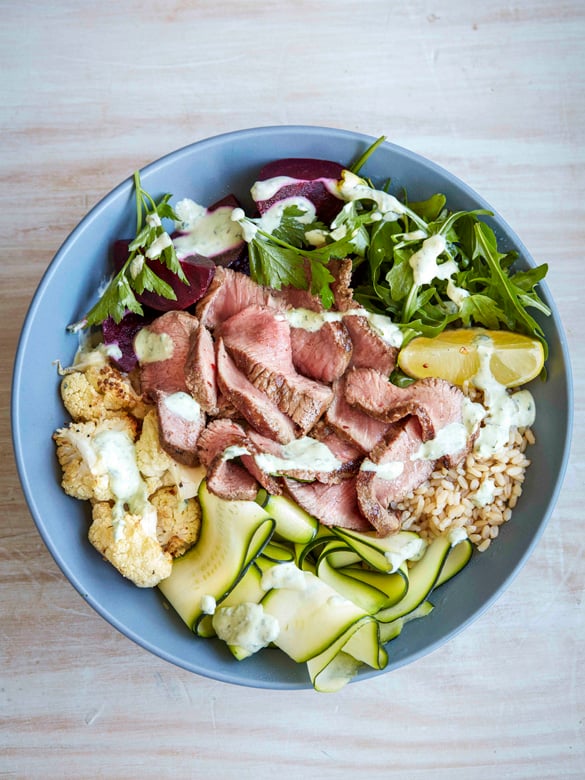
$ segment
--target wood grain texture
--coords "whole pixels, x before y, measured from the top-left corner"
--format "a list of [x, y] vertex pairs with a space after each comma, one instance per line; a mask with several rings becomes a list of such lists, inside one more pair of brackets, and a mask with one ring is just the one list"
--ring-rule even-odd
[[[585, 765], [584, 474], [585, 469], [583, 268], [585, 171], [585, 6], [581, 0], [500, 2], [349, 0], [278, 2], [123, 0], [92, 3], [75, 0], [3, 0], [0, 34], [1, 225], [0, 436], [0, 777], [21, 778], [268, 778], [277, 770], [282, 777], [346, 778], [353, 772], [367, 778], [583, 778]], [[197, 677], [144, 652], [98, 617], [65, 580], [38, 536], [21, 492], [11, 452], [9, 410], [12, 363], [22, 322], [36, 285], [68, 232], [101, 197], [139, 166], [198, 139], [239, 128], [285, 123], [326, 125], [382, 135], [445, 166], [482, 194], [518, 232], [537, 262], [550, 262], [549, 285], [566, 328], [573, 366], [576, 401], [572, 457], [559, 503], [534, 555], [499, 601], [467, 630], [418, 663], [328, 696], [240, 688]]]

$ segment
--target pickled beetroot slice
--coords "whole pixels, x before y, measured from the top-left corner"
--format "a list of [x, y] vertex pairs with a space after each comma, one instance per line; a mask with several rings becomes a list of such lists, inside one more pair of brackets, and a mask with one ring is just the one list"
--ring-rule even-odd
[[[177, 276], [158, 260], [147, 260], [148, 265], [157, 275], [171, 286], [177, 297], [175, 301], [148, 291], [136, 295], [137, 300], [142, 304], [158, 311], [184, 310], [196, 303], [206, 292], [214, 276], [216, 266], [213, 260], [199, 256], [185, 257], [180, 262], [189, 284], [183, 283]], [[128, 248], [130, 241], [126, 239], [121, 239], [114, 242], [113, 249], [113, 260], [115, 268], [118, 272], [128, 257]]]
[[293, 197], [303, 197], [309, 200], [315, 207], [318, 218], [329, 225], [342, 208], [343, 202], [331, 193], [326, 183], [340, 180], [344, 166], [332, 161], [307, 158], [284, 158], [270, 163], [263, 167], [259, 173], [258, 180], [263, 181], [278, 177], [286, 177], [297, 180], [283, 186], [271, 197], [264, 200], [257, 200], [256, 204], [259, 212], [263, 214], [275, 204], [285, 199]]
[[133, 344], [134, 337], [139, 330], [148, 325], [152, 318], [148, 316], [141, 316], [133, 312], [128, 312], [118, 324], [109, 316], [102, 324], [102, 330], [104, 342], [107, 346], [116, 346], [120, 351], [121, 357], [110, 357], [111, 362], [121, 371], [130, 372], [136, 365], [138, 361]]
[[[234, 267], [240, 265], [247, 255], [247, 244], [242, 238], [231, 246], [208, 256], [216, 265], [227, 267]], [[215, 203], [207, 208], [207, 214], [211, 215], [218, 209], [227, 207], [232, 209], [240, 207], [240, 202], [233, 194], [229, 194]], [[183, 235], [187, 235], [189, 231], [178, 231], [172, 234], [173, 239]], [[199, 259], [205, 257], [197, 253], [188, 256], [194, 258]]]

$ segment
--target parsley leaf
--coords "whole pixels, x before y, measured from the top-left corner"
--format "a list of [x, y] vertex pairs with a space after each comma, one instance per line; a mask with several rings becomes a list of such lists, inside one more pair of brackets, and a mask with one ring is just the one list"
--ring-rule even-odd
[[179, 278], [184, 283], [189, 283], [179, 262], [171, 238], [162, 225], [162, 219], [171, 219], [176, 222], [177, 217], [169, 202], [171, 195], [166, 193], [158, 204], [142, 187], [138, 170], [134, 175], [137, 220], [136, 237], [129, 243], [129, 254], [123, 266], [112, 278], [98, 301], [80, 321], [69, 326], [68, 330], [77, 331], [101, 323], [110, 316], [118, 323], [128, 311], [143, 315], [143, 309], [136, 297], [146, 290], [171, 300], [176, 300], [176, 296], [171, 285], [159, 277], [148, 264], [147, 260], [158, 260]]

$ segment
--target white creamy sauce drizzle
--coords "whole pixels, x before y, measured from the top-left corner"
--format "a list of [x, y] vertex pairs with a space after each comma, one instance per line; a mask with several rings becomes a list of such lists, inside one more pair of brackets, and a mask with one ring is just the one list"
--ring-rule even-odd
[[395, 572], [403, 565], [405, 561], [414, 561], [419, 560], [423, 557], [427, 544], [423, 538], [417, 535], [407, 539], [404, 542], [405, 537], [398, 536], [394, 537], [395, 547], [384, 552], [384, 557], [389, 561], [392, 566], [391, 572]]
[[272, 206], [258, 219], [248, 219], [243, 209], [239, 208], [232, 209], [231, 220], [239, 227], [241, 238], [248, 243], [254, 240], [259, 230], [269, 233], [273, 233], [281, 223], [285, 209], [294, 206], [304, 213], [295, 217], [300, 224], [311, 224], [316, 218], [316, 210], [314, 204], [308, 199], [304, 197], [291, 197], [279, 201]]
[[367, 458], [362, 461], [360, 468], [363, 471], [374, 472], [382, 479], [389, 481], [397, 479], [404, 472], [404, 463], [401, 461], [394, 461], [378, 464]]
[[179, 391], [169, 395], [164, 398], [164, 404], [172, 413], [190, 422], [197, 422], [201, 416], [201, 408], [198, 402], [191, 396], [187, 392]]
[[216, 610], [212, 619], [212, 624], [219, 638], [229, 645], [240, 647], [253, 654], [277, 639], [281, 628], [276, 618], [264, 612], [262, 605], [250, 602], [244, 602], [233, 607], [221, 607]]
[[480, 508], [492, 503], [495, 495], [496, 485], [495, 481], [489, 478], [483, 480], [480, 486], [470, 498], [472, 502], [476, 507]]
[[168, 334], [164, 333], [157, 334], [144, 327], [136, 335], [134, 339], [134, 349], [140, 363], [156, 362], [166, 360], [171, 358], [173, 354], [174, 348], [173, 340]]
[[447, 295], [451, 301], [460, 307], [465, 299], [470, 295], [469, 291], [454, 284], [451, 278], [449, 278], [446, 290]]
[[157, 213], [149, 213], [146, 217], [146, 222], [149, 227], [160, 227], [162, 223], [160, 218]]
[[358, 308], [344, 312], [332, 311], [323, 311], [317, 312], [303, 308], [295, 308], [284, 311], [284, 315], [290, 326], [312, 332], [319, 331], [327, 322], [341, 322], [346, 316], [361, 316], [367, 319], [373, 331], [387, 344], [397, 347], [401, 346], [403, 339], [403, 334], [399, 327], [393, 323], [391, 319], [384, 315], [372, 313], [362, 308]]
[[[93, 456], [90, 470], [97, 476], [106, 475], [110, 489], [115, 498], [113, 511], [114, 527], [114, 539], [119, 540], [123, 529], [125, 506], [133, 513], [143, 515], [143, 524], [147, 532], [152, 532], [152, 517], [145, 511], [148, 505], [146, 486], [140, 474], [136, 460], [134, 443], [124, 431], [106, 430], [97, 434], [92, 441]], [[156, 530], [156, 512], [153, 526]]]
[[281, 447], [282, 458], [268, 453], [260, 453], [253, 456], [258, 467], [269, 474], [277, 474], [281, 471], [299, 470], [315, 472], [329, 472], [341, 468], [342, 464], [325, 444], [310, 437], [300, 437]]
[[201, 597], [201, 609], [204, 614], [211, 615], [215, 614], [216, 608], [216, 600], [213, 595], [207, 594]]
[[257, 222], [259, 228], [266, 232], [271, 233], [278, 228], [282, 220], [285, 209], [295, 206], [304, 213], [295, 217], [296, 221], [302, 224], [309, 224], [315, 221], [316, 217], [316, 210], [314, 204], [308, 199], [304, 197], [289, 197], [276, 203], [267, 210]]
[[246, 447], [238, 445], [231, 445], [225, 449], [222, 455], [222, 459], [225, 463], [225, 461], [232, 460], [241, 456], [250, 454], [248, 449]]
[[233, 220], [233, 213], [236, 209], [230, 206], [222, 206], [211, 211], [188, 199], [182, 199], [175, 208], [179, 220], [176, 224], [179, 230], [186, 231], [184, 235], [177, 236], [173, 240], [177, 256], [181, 258], [196, 254], [206, 257], [211, 257], [234, 247], [242, 241], [242, 227], [238, 222]]
[[298, 185], [305, 182], [310, 183], [318, 182], [323, 184], [331, 194], [339, 198], [340, 196], [337, 187], [338, 183], [336, 179], [321, 177], [316, 179], [304, 180], [286, 176], [279, 176], [255, 182], [250, 190], [252, 197], [255, 202], [272, 199], [284, 186]]
[[290, 562], [275, 565], [265, 571], [262, 576], [261, 581], [261, 589], [266, 590], [284, 588], [298, 590], [304, 590], [306, 587], [306, 579], [303, 571], [291, 562]]
[[479, 370], [472, 380], [473, 384], [484, 392], [484, 404], [488, 412], [474, 445], [474, 451], [482, 457], [488, 457], [506, 446], [510, 436], [511, 429], [515, 427], [527, 427], [533, 424], [535, 419], [535, 403], [532, 394], [527, 390], [522, 390], [509, 394], [504, 386], [495, 379], [490, 368], [491, 359], [494, 351], [494, 345], [489, 337], [481, 337], [476, 347], [480, 362]]
[[151, 260], [159, 258], [164, 250], [172, 245], [172, 240], [168, 233], [164, 232], [153, 241], [146, 251], [146, 257]]
[[440, 264], [436, 261], [446, 248], [446, 242], [444, 237], [439, 234], [435, 234], [424, 240], [420, 249], [413, 253], [409, 259], [409, 263], [413, 271], [414, 283], [418, 286], [431, 283], [435, 278], [440, 279], [448, 279], [459, 270], [458, 266], [452, 259]]
[[369, 200], [374, 202], [381, 213], [385, 218], [388, 214], [401, 215], [406, 213], [406, 208], [397, 198], [384, 191], [374, 189], [367, 184], [365, 180], [349, 171], [344, 169], [341, 180], [337, 183], [337, 187], [342, 199], [347, 201], [364, 200]]
[[419, 447], [416, 453], [411, 456], [411, 460], [436, 460], [450, 454], [460, 452], [466, 445], [468, 434], [466, 427], [463, 423], [454, 422], [447, 425], [440, 429], [434, 438], [422, 443]]
[[402, 240], [396, 246], [398, 247], [403, 245], [408, 242], [422, 240], [427, 237], [427, 233], [423, 229], [418, 229], [413, 231], [402, 233], [401, 236]]
[[467, 531], [464, 527], [455, 527], [449, 532], [448, 536], [451, 546], [455, 546], [469, 537]]

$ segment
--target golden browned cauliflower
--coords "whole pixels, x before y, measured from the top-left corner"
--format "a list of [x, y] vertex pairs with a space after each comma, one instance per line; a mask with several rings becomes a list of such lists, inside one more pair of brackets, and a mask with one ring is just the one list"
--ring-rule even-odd
[[136, 444], [136, 459], [138, 467], [146, 482], [149, 495], [161, 487], [175, 485], [175, 479], [171, 471], [175, 462], [160, 445], [158, 421], [156, 410], [152, 409], [146, 415], [142, 423], [142, 429]]
[[95, 446], [96, 436], [109, 431], [125, 434], [125, 439], [132, 444], [137, 434], [138, 422], [128, 415], [98, 421], [72, 423], [56, 431], [53, 435], [57, 449], [57, 455], [62, 471], [62, 487], [67, 494], [82, 500], [107, 501], [115, 499], [111, 487], [111, 477]]
[[157, 537], [164, 550], [170, 553], [173, 558], [180, 556], [184, 553], [194, 544], [198, 537], [201, 523], [201, 511], [197, 499], [182, 499], [176, 487], [160, 488], [150, 499], [157, 512]]
[[140, 515], [125, 512], [120, 521], [115, 522], [113, 509], [109, 502], [95, 503], [92, 509], [93, 521], [89, 530], [88, 537], [91, 544], [125, 577], [139, 587], [148, 588], [155, 587], [162, 580], [168, 577], [172, 570], [172, 556], [163, 549], [157, 538], [156, 531], [156, 512], [154, 507], [146, 507]]
[[68, 371], [61, 381], [60, 391], [64, 405], [74, 421], [100, 420], [125, 414], [130, 414], [138, 419], [142, 419], [150, 408], [135, 390], [128, 377], [109, 365], [90, 365], [82, 371]]

